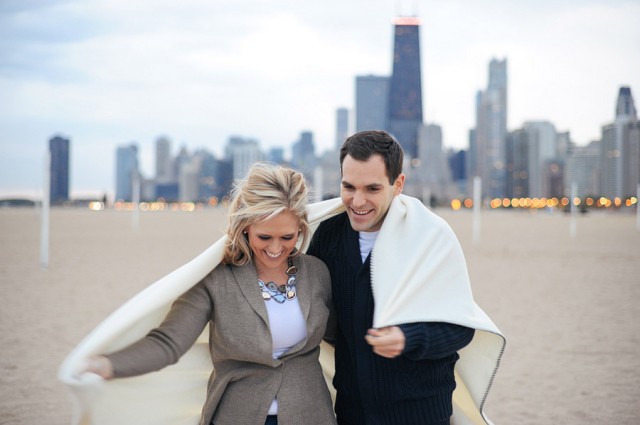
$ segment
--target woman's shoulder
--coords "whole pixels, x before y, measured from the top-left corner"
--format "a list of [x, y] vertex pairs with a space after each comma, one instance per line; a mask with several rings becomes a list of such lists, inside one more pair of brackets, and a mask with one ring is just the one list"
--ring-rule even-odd
[[239, 267], [228, 263], [219, 263], [205, 276], [204, 281], [218, 281], [222, 279], [227, 279], [233, 277], [233, 267]]
[[322, 273], [328, 272], [328, 269], [325, 263], [319, 258], [309, 254], [301, 253], [299, 256], [300, 261], [306, 269], [308, 275], [318, 275]]
[[308, 266], [321, 266], [325, 264], [318, 257], [308, 254], [304, 253], [300, 253], [299, 252], [298, 257], [302, 263]]

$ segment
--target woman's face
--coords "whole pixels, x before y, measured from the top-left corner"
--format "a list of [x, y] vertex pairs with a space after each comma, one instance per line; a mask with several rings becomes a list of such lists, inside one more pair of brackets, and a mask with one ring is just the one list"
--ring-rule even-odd
[[300, 225], [299, 219], [290, 211], [286, 211], [281, 213], [269, 220], [257, 222], [251, 225], [246, 229], [249, 243], [253, 253], [253, 260], [258, 271], [270, 270], [285, 271], [287, 267], [287, 261], [288, 257], [294, 249], [298, 240]]

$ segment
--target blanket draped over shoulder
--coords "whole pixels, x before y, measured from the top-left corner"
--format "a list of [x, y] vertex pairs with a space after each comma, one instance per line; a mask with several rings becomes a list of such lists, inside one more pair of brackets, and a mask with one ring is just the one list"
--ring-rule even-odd
[[[394, 198], [372, 252], [372, 281], [375, 304], [374, 327], [381, 327], [404, 323], [436, 321], [454, 323], [476, 329], [473, 341], [459, 352], [460, 358], [456, 365], [453, 424], [492, 424], [484, 412], [484, 405], [504, 349], [505, 340], [498, 328], [473, 300], [465, 260], [457, 239], [446, 222], [430, 211], [417, 199], [401, 195]], [[221, 262], [227, 237], [222, 237], [197, 257], [154, 283], [133, 297], [105, 319], [69, 354], [60, 367], [58, 377], [70, 390], [73, 407], [72, 425], [128, 423], [163, 425], [192, 425], [198, 423], [212, 366], [208, 348], [208, 333], [206, 329], [196, 343], [176, 364], [143, 376], [106, 381], [91, 373], [81, 373], [87, 358], [92, 355], [112, 352], [128, 345], [144, 336], [161, 322], [174, 300], [197, 283]], [[344, 211], [340, 198], [309, 204], [309, 221], [313, 231], [321, 221]], [[323, 343], [321, 357], [326, 378], [329, 383], [333, 374], [333, 352], [330, 346]]]

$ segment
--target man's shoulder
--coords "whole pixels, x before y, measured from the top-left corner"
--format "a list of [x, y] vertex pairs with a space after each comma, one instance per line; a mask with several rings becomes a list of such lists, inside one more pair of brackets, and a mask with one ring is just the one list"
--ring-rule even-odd
[[348, 221], [348, 217], [346, 212], [342, 212], [325, 220], [320, 223], [316, 232], [320, 231], [322, 232], [329, 231], [333, 229], [339, 228], [345, 224], [345, 221]]

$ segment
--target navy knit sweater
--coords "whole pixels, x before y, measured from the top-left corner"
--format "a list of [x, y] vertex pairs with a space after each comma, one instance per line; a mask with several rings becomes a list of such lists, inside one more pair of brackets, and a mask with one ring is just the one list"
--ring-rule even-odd
[[376, 355], [364, 339], [368, 329], [372, 327], [374, 303], [370, 279], [370, 256], [362, 263], [359, 247], [358, 233], [352, 229], [346, 212], [323, 222], [315, 233], [307, 253], [320, 258], [328, 265], [332, 280], [332, 297], [334, 301], [336, 325], [327, 336], [335, 341], [335, 373], [333, 384], [337, 392], [335, 409], [339, 425], [433, 425], [448, 424], [452, 411], [452, 393], [455, 387], [454, 366], [459, 357], [457, 352], [473, 339], [474, 330], [453, 324], [437, 322], [400, 324], [406, 338], [405, 349], [401, 355], [392, 360]]

